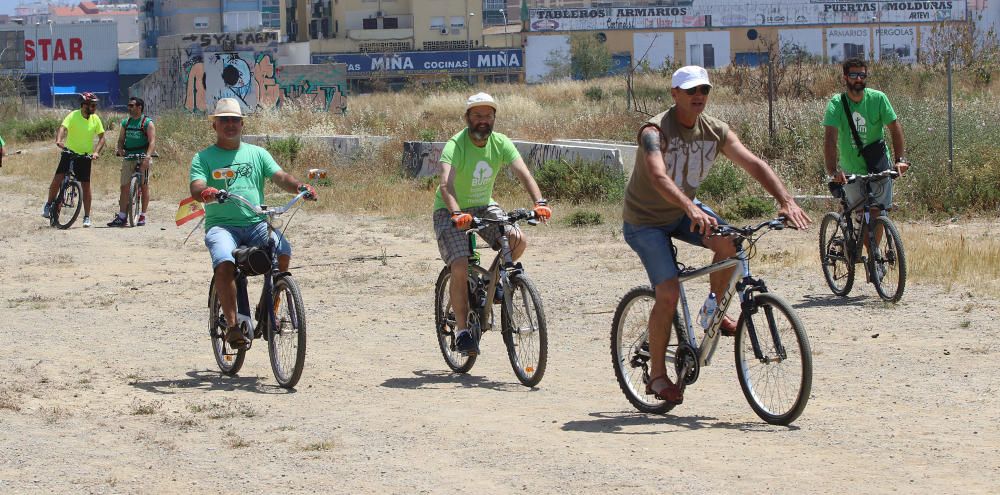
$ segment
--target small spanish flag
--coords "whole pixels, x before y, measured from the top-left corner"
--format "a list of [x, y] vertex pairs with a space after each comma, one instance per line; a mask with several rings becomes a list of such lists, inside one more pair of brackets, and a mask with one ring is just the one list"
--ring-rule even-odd
[[180, 201], [175, 218], [175, 222], [178, 227], [189, 221], [200, 216], [204, 215], [205, 212], [202, 203], [197, 201], [190, 197]]

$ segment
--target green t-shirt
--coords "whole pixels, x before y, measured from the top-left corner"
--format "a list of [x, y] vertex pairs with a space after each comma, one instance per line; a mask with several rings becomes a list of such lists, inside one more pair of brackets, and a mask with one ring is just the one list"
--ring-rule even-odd
[[101, 119], [95, 114], [91, 114], [89, 118], [84, 118], [80, 110], [75, 110], [67, 115], [60, 125], [68, 130], [65, 145], [65, 146], [75, 153], [82, 154], [89, 154], [94, 152], [94, 137], [105, 132]]
[[[848, 99], [849, 109], [853, 117], [860, 138], [863, 144], [867, 145], [884, 138], [884, 127], [898, 119], [886, 95], [879, 91], [867, 88], [862, 99], [858, 104]], [[838, 147], [840, 167], [848, 174], [867, 174], [867, 166], [856, 145], [841, 100], [841, 94], [837, 93], [829, 100], [822, 125], [838, 128]]]
[[5, 145], [5, 143], [1, 135], [0, 138], [0, 147], [4, 147]]
[[146, 130], [153, 121], [144, 115], [136, 119], [127, 118], [120, 123], [124, 133], [125, 132], [124, 147], [125, 153], [133, 153], [144, 152], [148, 150], [149, 142]]
[[[259, 205], [263, 202], [265, 180], [282, 170], [269, 152], [260, 147], [242, 142], [238, 150], [225, 150], [214, 145], [202, 150], [193, 157], [190, 170], [190, 181], [203, 180], [208, 186], [226, 190], [244, 197], [252, 204]], [[246, 227], [264, 220], [238, 200], [232, 199], [220, 204], [215, 202], [205, 205], [205, 230], [217, 225]], [[236, 176], [228, 185], [225, 179], [215, 180], [212, 176], [212, 171], [221, 168], [232, 168]]]
[[[454, 136], [447, 142], [440, 156], [440, 161], [451, 165], [455, 170], [454, 188], [457, 200], [461, 209], [496, 204], [491, 196], [496, 178], [501, 169], [515, 161], [520, 155], [512, 141], [505, 135], [495, 132], [491, 133], [485, 146], [481, 148], [475, 145], [468, 136], [468, 128]], [[441, 197], [440, 185], [435, 196], [434, 209], [448, 208]]]

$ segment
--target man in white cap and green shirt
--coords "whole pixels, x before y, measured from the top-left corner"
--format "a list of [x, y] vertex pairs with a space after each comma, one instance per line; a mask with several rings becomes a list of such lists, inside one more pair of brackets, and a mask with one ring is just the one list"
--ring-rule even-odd
[[[534, 210], [540, 219], [549, 220], [552, 212], [525, 163], [513, 143], [507, 136], [493, 131], [498, 106], [494, 99], [486, 93], [479, 93], [469, 97], [466, 103], [465, 119], [467, 128], [456, 134], [446, 144], [440, 156], [440, 184], [437, 190], [434, 204], [433, 223], [441, 257], [451, 270], [450, 299], [455, 313], [457, 329], [456, 349], [464, 355], [474, 356], [479, 353], [478, 338], [469, 331], [467, 319], [468, 309], [467, 278], [468, 260], [472, 253], [465, 230], [470, 227], [473, 217], [495, 218], [503, 212], [491, 196], [496, 177], [504, 168], [509, 167], [525, 188], [535, 203]], [[526, 242], [523, 232], [509, 228], [508, 233], [513, 259], [517, 259], [525, 252]], [[500, 249], [499, 240], [502, 233], [499, 225], [491, 225], [478, 232], [493, 250]]]
[[[241, 141], [244, 116], [239, 102], [232, 98], [218, 99], [211, 121], [217, 137], [216, 143], [193, 155], [190, 170], [190, 191], [192, 198], [205, 203], [205, 243], [210, 252], [217, 290], [227, 324], [226, 341], [233, 347], [244, 347], [247, 342], [239, 329], [236, 314], [235, 262], [232, 251], [239, 246], [266, 246], [268, 229], [264, 220], [238, 201], [216, 202], [221, 188], [240, 195], [255, 205], [263, 203], [265, 179], [269, 179], [282, 190], [291, 193], [308, 190], [310, 194], [307, 198], [316, 200], [316, 192], [311, 185], [305, 184], [281, 169], [267, 150]], [[287, 271], [290, 263], [291, 247], [280, 232], [274, 231], [277, 246], [279, 271]], [[232, 169], [236, 176], [227, 184], [225, 179], [214, 179], [212, 172], [221, 168]]]
[[[712, 87], [706, 70], [698, 66], [685, 66], [673, 73], [671, 93], [675, 104], [666, 111], [653, 117], [643, 124], [638, 133], [639, 148], [633, 171], [625, 193], [623, 236], [629, 245], [638, 255], [655, 290], [655, 301], [649, 319], [650, 378], [645, 393], [678, 405], [682, 400], [683, 389], [667, 377], [664, 358], [669, 335], [668, 330], [673, 320], [679, 297], [678, 271], [672, 248], [672, 238], [710, 249], [714, 252], [714, 262], [736, 255], [736, 247], [728, 237], [710, 237], [713, 228], [725, 222], [714, 212], [694, 197], [699, 186], [720, 156], [724, 156], [744, 169], [764, 187], [779, 203], [779, 211], [793, 227], [806, 228], [811, 220], [799, 207], [769, 165], [746, 148], [726, 123], [704, 113]], [[711, 291], [717, 294], [725, 293], [732, 269], [713, 273], [710, 277]], [[722, 325], [723, 335], [735, 335], [736, 324], [726, 316]]]

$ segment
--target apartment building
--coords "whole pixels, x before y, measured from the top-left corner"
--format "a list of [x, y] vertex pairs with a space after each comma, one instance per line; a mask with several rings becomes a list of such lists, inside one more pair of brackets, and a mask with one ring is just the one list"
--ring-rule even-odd
[[181, 34], [213, 33], [268, 29], [280, 29], [281, 21], [281, 0], [146, 0], [140, 4], [141, 13], [140, 22], [142, 26], [144, 50], [147, 57], [156, 57], [156, 41], [158, 37]]

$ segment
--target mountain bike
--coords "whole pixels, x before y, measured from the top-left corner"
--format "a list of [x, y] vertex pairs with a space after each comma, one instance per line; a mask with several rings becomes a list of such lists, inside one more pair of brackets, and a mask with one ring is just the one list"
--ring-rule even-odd
[[[887, 211], [891, 206], [877, 203], [874, 180], [897, 177], [898, 173], [894, 169], [875, 174], [848, 176], [848, 183], [861, 182], [864, 196], [852, 205], [848, 204], [842, 185], [831, 182], [829, 186], [832, 194], [840, 200], [841, 212], [827, 212], [822, 220], [819, 235], [819, 248], [821, 264], [826, 282], [835, 295], [847, 297], [854, 283], [856, 264], [863, 264], [867, 281], [873, 284], [880, 298], [889, 302], [898, 302], [903, 295], [907, 276], [905, 251], [897, 228], [887, 215]], [[881, 211], [879, 216], [872, 218], [871, 211], [874, 207]], [[857, 219], [851, 213], [860, 208]], [[863, 253], [868, 245], [867, 256]]]
[[[667, 374], [671, 381], [684, 387], [697, 381], [702, 368], [709, 365], [717, 346], [726, 309], [737, 294], [740, 301], [740, 312], [734, 346], [737, 377], [745, 397], [756, 414], [769, 424], [786, 425], [798, 418], [805, 408], [811, 391], [812, 373], [812, 356], [806, 332], [794, 309], [780, 297], [769, 291], [762, 279], [753, 277], [750, 268], [755, 243], [767, 231], [784, 229], [784, 219], [780, 217], [754, 226], [739, 228], [726, 225], [716, 227], [714, 235], [731, 235], [738, 249], [737, 255], [701, 268], [685, 267], [678, 262], [680, 286], [679, 308], [672, 323], [673, 331], [667, 331], [666, 363]], [[665, 413], [676, 405], [646, 393], [646, 384], [650, 380], [648, 331], [649, 315], [655, 301], [654, 288], [640, 285], [628, 291], [619, 302], [614, 315], [611, 332], [612, 363], [619, 386], [631, 404], [640, 411], [648, 413]], [[736, 268], [700, 342], [692, 323], [694, 315], [689, 310], [684, 283], [729, 268]], [[744, 243], [751, 249], [749, 256], [743, 249]]]
[[[139, 217], [142, 213], [142, 186], [147, 183], [148, 177], [143, 174], [141, 170], [142, 161], [148, 156], [144, 153], [132, 153], [124, 155], [124, 160], [131, 160], [135, 162], [135, 169], [130, 179], [129, 186], [128, 204], [125, 211], [129, 226], [134, 227]], [[151, 157], [157, 157], [158, 155], [154, 153]]]
[[82, 186], [75, 176], [75, 164], [77, 159], [81, 158], [92, 159], [92, 154], [79, 154], [64, 148], [61, 153], [69, 157], [69, 166], [59, 187], [58, 192], [51, 206], [49, 221], [51, 226], [61, 229], [68, 229], [76, 220], [79, 216], [83, 201]]
[[[537, 386], [544, 374], [547, 360], [547, 329], [542, 302], [537, 290], [520, 263], [513, 261], [506, 227], [517, 228], [518, 221], [526, 221], [532, 225], [539, 223], [535, 212], [527, 209], [516, 209], [495, 218], [473, 218], [472, 227], [468, 232], [470, 244], [474, 248], [474, 233], [490, 225], [499, 224], [505, 233], [500, 236], [500, 249], [487, 270], [479, 265], [475, 257], [470, 258], [467, 281], [469, 300], [468, 323], [474, 338], [479, 340], [483, 332], [493, 329], [495, 324], [493, 305], [500, 304], [500, 329], [512, 368], [520, 383], [529, 387]], [[441, 270], [435, 285], [435, 320], [438, 343], [446, 364], [455, 372], [466, 373], [475, 365], [477, 356], [462, 355], [456, 348], [457, 324], [450, 298], [451, 270], [447, 265]]]
[[[220, 203], [229, 200], [236, 200], [263, 217], [268, 227], [268, 242], [266, 248], [239, 246], [232, 252], [236, 261], [237, 313], [238, 324], [247, 342], [246, 346], [233, 348], [225, 338], [227, 324], [216, 289], [214, 275], [210, 284], [208, 306], [210, 311], [208, 324], [215, 360], [223, 373], [232, 376], [239, 372], [254, 339], [263, 338], [268, 342], [270, 362], [275, 378], [282, 388], [292, 388], [297, 384], [303, 371], [306, 351], [306, 315], [300, 288], [289, 272], [280, 272], [278, 266], [277, 245], [272, 235], [276, 228], [276, 219], [287, 212], [300, 200], [309, 194], [304, 190], [281, 207], [256, 206], [240, 195], [220, 190], [216, 198]], [[248, 277], [263, 276], [263, 287], [251, 321], [248, 291]], [[225, 168], [213, 170], [213, 178], [230, 180], [235, 178], [235, 171]], [[310, 170], [309, 178], [319, 178], [321, 171]]]

